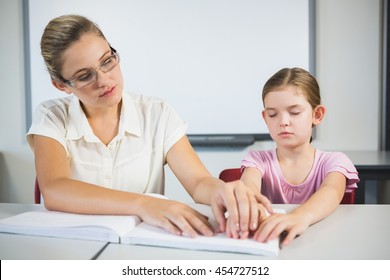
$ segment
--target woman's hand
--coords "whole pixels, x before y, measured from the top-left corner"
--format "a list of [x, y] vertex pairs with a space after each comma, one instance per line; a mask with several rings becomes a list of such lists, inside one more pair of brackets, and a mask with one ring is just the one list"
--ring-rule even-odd
[[[251, 231], [255, 231], [258, 227], [259, 218], [265, 217], [267, 211], [272, 213], [272, 207], [270, 202], [266, 197], [255, 191], [249, 188], [241, 181], [239, 180], [226, 183], [215, 191], [211, 201], [211, 207], [219, 227], [219, 232], [225, 232], [228, 237], [244, 239], [248, 237]], [[224, 215], [227, 210], [227, 217]]]
[[146, 196], [141, 203], [141, 208], [139, 212], [139, 215], [142, 220], [151, 225], [160, 227], [175, 235], [181, 235], [191, 237], [195, 237], [200, 234], [206, 236], [211, 236], [214, 234], [214, 230], [207, 217], [198, 212], [192, 208], [182, 203], [176, 201]]

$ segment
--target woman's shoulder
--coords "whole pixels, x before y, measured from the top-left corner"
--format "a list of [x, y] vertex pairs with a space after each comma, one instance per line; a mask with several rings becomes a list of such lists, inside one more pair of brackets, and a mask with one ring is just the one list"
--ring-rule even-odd
[[43, 102], [38, 105], [34, 112], [31, 125], [29, 130], [26, 135], [27, 141], [33, 150], [33, 144], [32, 135], [35, 134], [46, 136], [54, 139], [61, 143], [65, 148], [65, 144], [63, 140], [66, 133], [66, 124], [68, 123], [70, 116], [69, 112], [72, 102], [78, 101], [77, 97], [69, 96], [61, 98], [48, 100]]
[[39, 104], [36, 110], [39, 111], [45, 111], [60, 112], [67, 111], [76, 97], [72, 96], [68, 96], [60, 98], [47, 100]]
[[136, 94], [125, 92], [123, 95], [124, 106], [129, 107], [133, 107], [136, 111], [143, 112], [140, 114], [150, 114], [154, 116], [159, 116], [167, 114], [176, 113], [174, 109], [169, 105], [167, 101], [159, 97], [142, 95], [140, 94]]
[[147, 106], [158, 105], [167, 104], [167, 102], [163, 99], [159, 97], [143, 95], [141, 94], [137, 94], [129, 92], [125, 92], [123, 95], [124, 100], [125, 100], [129, 102], [137, 104], [141, 106]]

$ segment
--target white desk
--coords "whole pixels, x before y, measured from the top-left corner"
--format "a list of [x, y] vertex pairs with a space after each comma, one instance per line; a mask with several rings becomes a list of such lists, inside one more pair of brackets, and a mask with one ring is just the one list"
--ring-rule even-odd
[[[363, 259], [379, 259], [390, 260], [390, 247], [388, 242], [390, 235], [390, 205], [340, 205], [335, 212], [324, 220], [312, 226], [301, 236], [296, 239], [287, 247], [281, 250], [278, 259], [296, 259], [300, 260], [313, 259], [319, 260], [344, 259], [352, 260]], [[209, 252], [131, 245], [110, 244], [104, 248], [107, 243], [101, 242], [65, 239], [6, 234], [0, 233], [0, 259], [91, 259], [101, 252], [97, 259], [108, 259], [125, 260], [129, 259], [142, 260], [153, 259], [184, 260], [195, 259], [199, 260], [224, 259], [264, 259], [263, 257], [243, 254]], [[0, 219], [34, 209], [35, 205], [0, 203]], [[276, 205], [274, 207], [289, 210], [295, 205]]]
[[[43, 260], [55, 259], [68, 260], [66, 259], [74, 260], [93, 259], [104, 247], [107, 243], [103, 242], [80, 240], [64, 239], [44, 237], [30, 236], [10, 234], [0, 233], [0, 260], [15, 260], [19, 259], [30, 260], [34, 259]], [[0, 203], [0, 219], [4, 218], [24, 212], [33, 210], [38, 207], [34, 204], [22, 204]]]
[[[333, 214], [322, 221], [312, 226], [301, 236], [295, 240], [288, 246], [281, 250], [278, 259], [291, 259], [306, 260], [314, 259], [319, 260], [346, 259], [350, 260], [367, 259], [390, 259], [390, 246], [388, 242], [390, 235], [390, 205], [341, 205]], [[184, 260], [193, 259], [203, 260], [220, 259], [264, 259], [264, 257], [243, 254], [221, 253], [172, 249], [143, 246], [129, 245], [109, 244], [99, 257], [98, 259], [176, 259]], [[283, 208], [287, 210], [291, 209], [295, 205], [275, 205], [274, 208]]]

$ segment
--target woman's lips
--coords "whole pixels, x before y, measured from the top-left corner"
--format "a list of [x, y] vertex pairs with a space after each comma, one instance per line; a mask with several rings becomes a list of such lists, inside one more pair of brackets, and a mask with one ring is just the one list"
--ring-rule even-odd
[[104, 93], [99, 96], [102, 97], [109, 95], [112, 95], [115, 91], [116, 86], [113, 87], [108, 90], [104, 92], [102, 92]]

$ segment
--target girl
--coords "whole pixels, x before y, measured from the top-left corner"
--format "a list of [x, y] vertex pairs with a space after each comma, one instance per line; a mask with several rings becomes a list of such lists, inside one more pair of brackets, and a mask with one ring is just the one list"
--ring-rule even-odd
[[[263, 88], [262, 97], [264, 108], [262, 115], [266, 123], [272, 138], [276, 143], [276, 150], [264, 151], [251, 151], [242, 161], [243, 174], [241, 180], [254, 192], [259, 192], [270, 200], [264, 205], [267, 210], [272, 213], [270, 203], [280, 203], [301, 204], [289, 214], [272, 214], [262, 220], [253, 237], [260, 242], [271, 240], [285, 234], [286, 235], [281, 245], [287, 245], [297, 236], [301, 234], [311, 225], [330, 215], [337, 207], [342, 199], [345, 192], [357, 187], [358, 175], [354, 166], [347, 156], [339, 152], [324, 152], [313, 147], [311, 141], [313, 127], [321, 123], [325, 113], [325, 108], [321, 103], [320, 91], [316, 79], [306, 71], [299, 68], [285, 68], [273, 75], [266, 83]], [[265, 217], [263, 208], [261, 217]]]
[[[46, 26], [41, 41], [41, 52], [55, 88], [67, 94], [67, 97], [44, 102], [35, 111], [32, 124], [27, 136], [27, 141], [34, 152], [37, 177], [46, 207], [51, 210], [91, 214], [103, 214], [136, 215], [149, 224], [161, 227], [172, 233], [193, 236], [198, 234], [213, 235], [213, 229], [205, 217], [185, 204], [144, 194], [149, 193], [163, 194], [164, 189], [164, 164], [168, 164], [183, 185], [196, 202], [210, 204], [221, 230], [225, 230], [225, 220], [224, 213], [227, 209], [235, 224], [241, 220], [246, 221], [251, 210], [257, 207], [256, 202], [246, 188], [225, 185], [222, 181], [212, 177], [195, 153], [185, 134], [186, 126], [170, 106], [160, 99], [124, 93], [124, 89], [119, 54], [109, 43], [97, 25], [84, 17], [75, 15], [65, 15], [54, 19]], [[238, 205], [246, 205], [245, 211], [239, 212]]]

